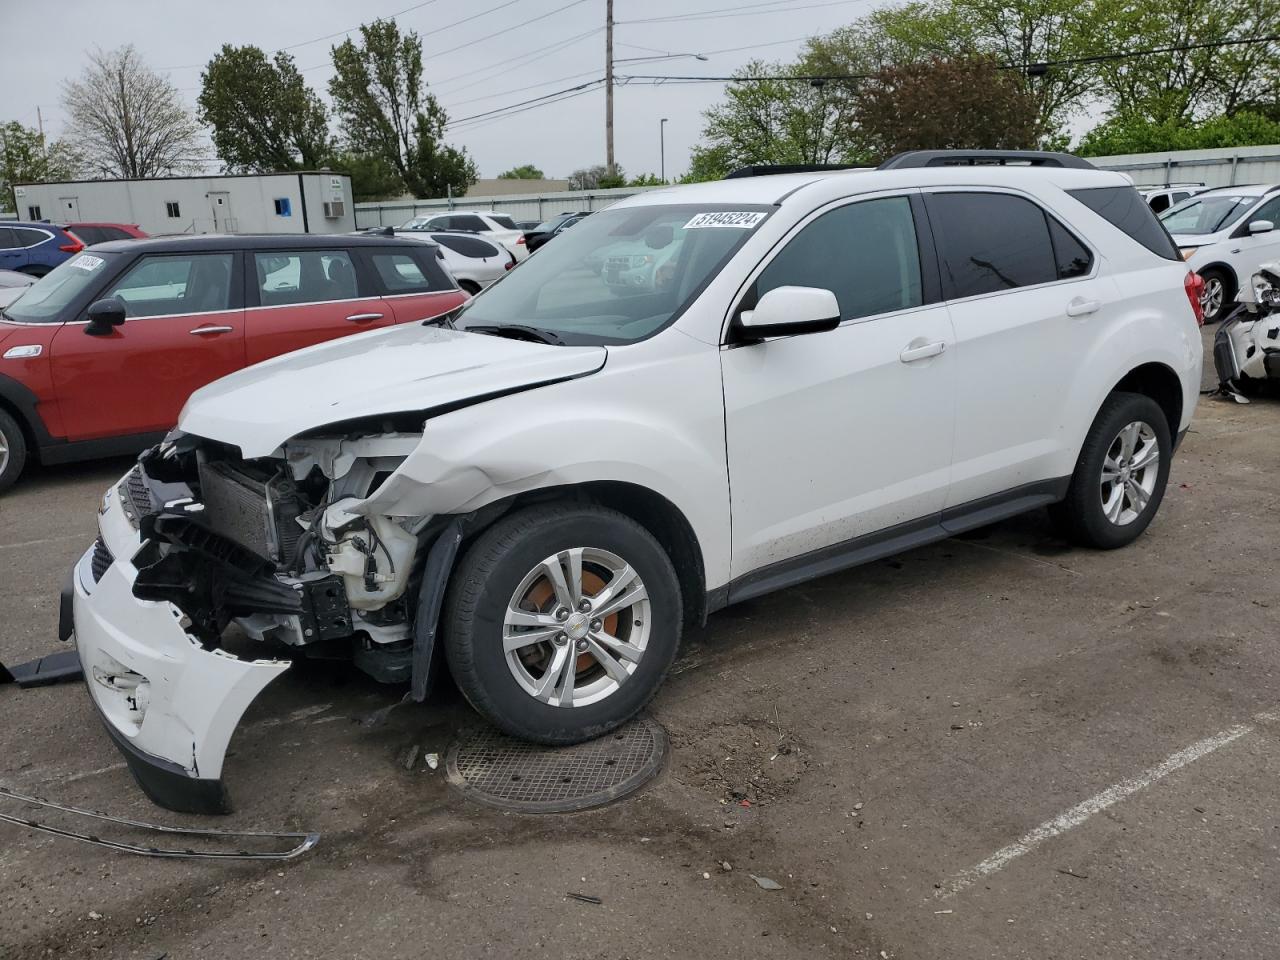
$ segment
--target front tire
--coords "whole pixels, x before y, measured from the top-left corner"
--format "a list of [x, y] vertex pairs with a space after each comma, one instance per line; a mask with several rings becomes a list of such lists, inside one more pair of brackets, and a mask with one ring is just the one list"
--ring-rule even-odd
[[27, 446], [25, 437], [19, 424], [4, 410], [0, 409], [0, 492], [5, 491], [14, 484], [24, 468], [27, 456]]
[[1209, 269], [1200, 273], [1204, 283], [1204, 290], [1200, 300], [1204, 316], [1204, 324], [1216, 323], [1226, 316], [1232, 306], [1236, 292], [1234, 279], [1221, 269]]
[[1158, 509], [1166, 487], [1172, 451], [1170, 427], [1159, 404], [1145, 395], [1117, 391], [1108, 396], [1087, 434], [1065, 499], [1049, 511], [1060, 533], [1075, 543], [1101, 549], [1113, 549], [1130, 544], [1147, 528]]
[[682, 627], [681, 586], [669, 558], [650, 532], [619, 512], [588, 505], [533, 506], [504, 517], [483, 533], [462, 557], [450, 584], [444, 612], [444, 649], [456, 683], [476, 710], [508, 734], [544, 744], [567, 745], [600, 736], [634, 716], [653, 696], [677, 653]]

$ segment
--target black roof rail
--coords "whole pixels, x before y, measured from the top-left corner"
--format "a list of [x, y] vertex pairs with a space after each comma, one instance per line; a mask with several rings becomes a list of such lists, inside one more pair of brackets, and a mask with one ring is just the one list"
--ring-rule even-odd
[[783, 174], [839, 171], [853, 169], [857, 169], [857, 165], [835, 164], [764, 164], [743, 167], [736, 170], [727, 175], [724, 179], [732, 179]]
[[1089, 169], [1098, 169], [1086, 159], [1068, 153], [1045, 151], [1019, 150], [916, 150], [900, 153], [884, 161], [877, 169], [884, 170], [950, 166], [1009, 165], [1025, 165], [1035, 167], [1047, 167]]

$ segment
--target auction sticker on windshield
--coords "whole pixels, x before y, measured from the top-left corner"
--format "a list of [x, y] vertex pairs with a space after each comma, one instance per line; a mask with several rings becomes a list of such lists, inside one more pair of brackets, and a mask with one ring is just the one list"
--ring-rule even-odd
[[698, 214], [693, 217], [684, 225], [684, 229], [724, 227], [747, 229], [753, 228], [768, 215], [764, 212], [711, 212]]
[[102, 258], [87, 254], [83, 254], [71, 262], [71, 266], [77, 268], [87, 271], [91, 271], [95, 270], [105, 262]]

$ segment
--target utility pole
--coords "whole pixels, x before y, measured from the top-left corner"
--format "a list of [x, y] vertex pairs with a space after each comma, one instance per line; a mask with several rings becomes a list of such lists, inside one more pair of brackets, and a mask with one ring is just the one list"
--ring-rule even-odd
[[668, 118], [660, 118], [660, 178], [664, 183], [666, 182], [665, 171], [665, 125], [668, 121]]
[[42, 115], [41, 111], [41, 107], [37, 104], [37, 115], [41, 152], [47, 159], [47, 149], [44, 132]]
[[614, 124], [613, 33], [614, 22], [613, 11], [614, 0], [606, 0], [606, 62], [605, 66], [606, 112], [605, 124], [606, 130], [606, 166], [608, 175], [612, 177], [616, 171], [613, 128]]

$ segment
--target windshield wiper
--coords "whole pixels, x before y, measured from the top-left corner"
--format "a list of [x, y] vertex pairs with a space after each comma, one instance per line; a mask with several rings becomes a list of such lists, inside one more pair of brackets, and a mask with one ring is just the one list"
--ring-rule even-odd
[[489, 335], [501, 336], [516, 339], [532, 340], [552, 345], [562, 346], [566, 344], [559, 335], [547, 329], [521, 324], [492, 324], [488, 325], [472, 325], [462, 328], [466, 331]]

